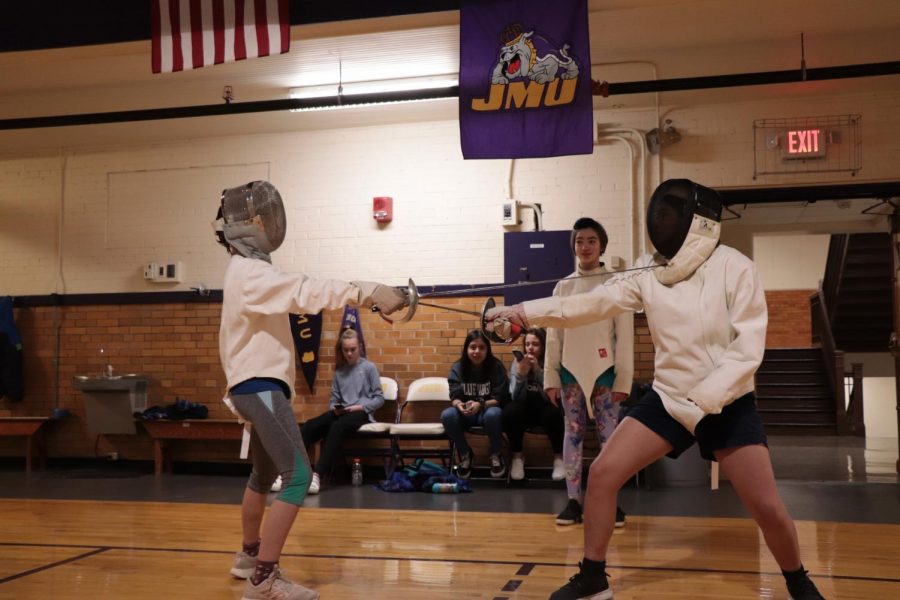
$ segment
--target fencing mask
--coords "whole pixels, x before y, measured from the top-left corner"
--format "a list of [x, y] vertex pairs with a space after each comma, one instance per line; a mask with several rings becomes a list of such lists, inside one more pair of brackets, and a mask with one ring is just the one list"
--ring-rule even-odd
[[665, 268], [656, 270], [657, 277], [663, 284], [673, 284], [690, 276], [712, 253], [718, 243], [721, 224], [722, 202], [717, 192], [686, 179], [673, 179], [661, 183], [651, 197], [647, 217], [648, 234], [654, 247], [667, 261]]
[[286, 233], [286, 216], [281, 196], [273, 185], [265, 181], [254, 181], [242, 186], [226, 189], [222, 192], [221, 203], [213, 226], [219, 243], [226, 247], [231, 247], [244, 257], [257, 258], [271, 262], [270, 254], [282, 244]]

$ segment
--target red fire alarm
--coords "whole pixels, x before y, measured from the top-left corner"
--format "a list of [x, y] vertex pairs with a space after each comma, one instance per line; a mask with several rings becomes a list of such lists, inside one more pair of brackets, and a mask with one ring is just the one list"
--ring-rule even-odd
[[388, 223], [392, 221], [393, 214], [391, 197], [373, 197], [373, 218], [380, 223]]

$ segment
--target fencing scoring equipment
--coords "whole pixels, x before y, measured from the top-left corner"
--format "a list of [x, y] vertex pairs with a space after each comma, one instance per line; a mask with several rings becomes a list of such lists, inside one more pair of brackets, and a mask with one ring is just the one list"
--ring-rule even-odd
[[667, 260], [664, 268], [655, 270], [659, 282], [670, 285], [688, 277], [709, 258], [719, 241], [721, 223], [722, 201], [715, 191], [685, 179], [666, 180], [653, 192], [648, 209], [647, 226], [649, 238], [659, 254]]
[[254, 181], [238, 187], [226, 189], [222, 192], [221, 203], [217, 213], [216, 220], [213, 224], [219, 243], [226, 247], [230, 247], [244, 257], [261, 259], [271, 263], [271, 253], [281, 245], [286, 235], [286, 217], [282, 199], [278, 191], [271, 183], [264, 181]]

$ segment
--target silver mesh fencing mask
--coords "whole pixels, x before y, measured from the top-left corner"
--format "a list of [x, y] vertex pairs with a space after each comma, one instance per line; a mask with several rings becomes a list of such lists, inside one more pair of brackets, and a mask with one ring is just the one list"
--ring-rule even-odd
[[271, 262], [270, 253], [279, 248], [286, 236], [286, 217], [282, 199], [276, 188], [268, 181], [254, 181], [238, 187], [226, 189], [222, 192], [221, 202], [214, 225], [219, 243], [231, 247], [244, 257], [262, 259]]
[[647, 228], [649, 237], [653, 245], [660, 254], [668, 259], [672, 260], [683, 246], [696, 216], [721, 223], [722, 203], [718, 193], [713, 190], [686, 179], [671, 179], [660, 184], [654, 192], [649, 203], [647, 218]]

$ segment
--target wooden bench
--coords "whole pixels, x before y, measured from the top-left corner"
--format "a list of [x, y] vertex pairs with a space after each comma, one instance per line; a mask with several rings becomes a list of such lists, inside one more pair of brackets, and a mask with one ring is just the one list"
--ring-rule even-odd
[[37, 451], [41, 469], [46, 467], [46, 451], [42, 426], [50, 419], [46, 417], [0, 417], [0, 437], [26, 437], [25, 453], [26, 467], [26, 474], [30, 474], [32, 466], [33, 451]]
[[166, 455], [166, 449], [172, 440], [240, 440], [243, 432], [243, 425], [232, 419], [220, 420], [216, 419], [161, 420], [139, 421], [154, 441], [154, 474], [159, 475], [164, 472], [171, 472], [171, 462]]

